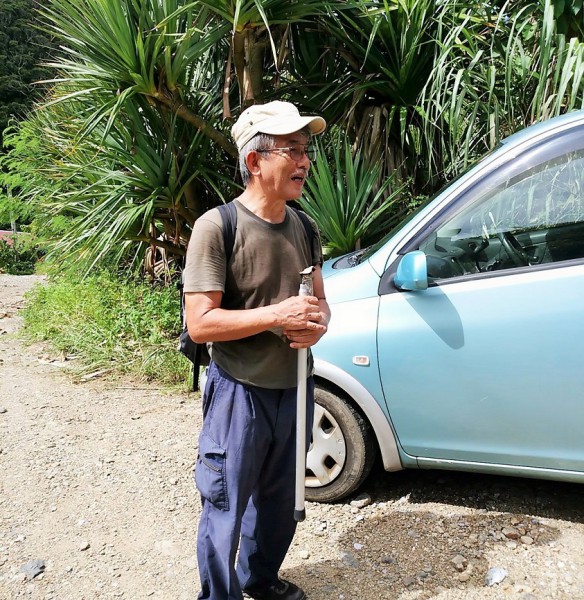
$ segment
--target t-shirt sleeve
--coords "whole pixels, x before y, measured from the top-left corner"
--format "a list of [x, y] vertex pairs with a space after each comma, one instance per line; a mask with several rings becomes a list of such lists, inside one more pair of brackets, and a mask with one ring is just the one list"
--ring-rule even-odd
[[226, 265], [223, 233], [221, 216], [218, 211], [209, 211], [195, 222], [187, 250], [186, 261], [184, 273], [184, 292], [205, 292], [218, 291], [225, 292]]

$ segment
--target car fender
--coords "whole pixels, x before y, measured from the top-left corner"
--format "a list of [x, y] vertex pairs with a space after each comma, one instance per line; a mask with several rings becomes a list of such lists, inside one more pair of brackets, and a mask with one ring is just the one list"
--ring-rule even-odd
[[403, 469], [394, 432], [386, 416], [373, 396], [369, 393], [365, 387], [354, 378], [338, 367], [321, 359], [315, 358], [315, 377], [332, 383], [345, 392], [356, 404], [370, 424], [375, 434], [381, 454], [385, 471], [398, 471]]

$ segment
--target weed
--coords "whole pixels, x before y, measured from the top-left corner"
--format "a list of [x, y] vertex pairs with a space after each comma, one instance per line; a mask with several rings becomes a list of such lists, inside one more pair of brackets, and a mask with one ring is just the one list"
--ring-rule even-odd
[[120, 373], [128, 373], [146, 380], [154, 380], [173, 385], [186, 382], [190, 364], [177, 351], [177, 339], [180, 328], [178, 292], [172, 287], [154, 288], [142, 282], [134, 281], [123, 282], [111, 274], [102, 273], [84, 279], [60, 278], [34, 289], [29, 295], [24, 314], [24, 334], [28, 339], [47, 341], [56, 350], [67, 355], [75, 355], [83, 365], [80, 374], [105, 369]]

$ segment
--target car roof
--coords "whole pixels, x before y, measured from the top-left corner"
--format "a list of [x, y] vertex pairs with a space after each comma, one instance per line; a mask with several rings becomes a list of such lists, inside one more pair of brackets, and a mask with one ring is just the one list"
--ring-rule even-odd
[[528, 126], [517, 132], [502, 140], [501, 143], [505, 148], [521, 144], [527, 139], [532, 139], [539, 136], [547, 137], [547, 134], [560, 129], [568, 128], [573, 125], [577, 124], [584, 123], [584, 109], [569, 112], [559, 116], [550, 118], [538, 123]]

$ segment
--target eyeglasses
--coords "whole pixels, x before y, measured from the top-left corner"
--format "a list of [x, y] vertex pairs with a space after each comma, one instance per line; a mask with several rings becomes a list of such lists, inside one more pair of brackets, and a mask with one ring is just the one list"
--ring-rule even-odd
[[315, 146], [307, 145], [295, 145], [290, 147], [284, 147], [265, 149], [258, 149], [257, 152], [268, 153], [276, 151], [280, 151], [285, 152], [290, 156], [292, 160], [299, 161], [303, 159], [306, 154], [310, 161], [314, 161], [316, 157], [317, 150]]

